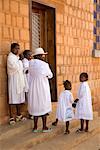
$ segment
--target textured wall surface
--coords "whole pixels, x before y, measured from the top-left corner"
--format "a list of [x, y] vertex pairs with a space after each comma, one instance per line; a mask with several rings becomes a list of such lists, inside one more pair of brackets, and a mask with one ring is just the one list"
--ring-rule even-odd
[[[82, 71], [89, 73], [89, 83], [92, 93], [93, 102], [94, 106], [94, 109], [99, 109], [100, 105], [100, 58], [92, 58], [93, 40], [93, 14], [94, 8], [93, 1], [91, 0], [38, 0], [36, 1], [56, 8], [56, 54], [57, 62], [56, 60], [57, 74], [57, 89], [58, 95], [63, 90], [62, 81], [66, 79], [70, 80], [72, 83], [72, 91], [76, 99], [76, 95], [79, 83], [79, 75]], [[21, 50], [24, 50], [25, 48], [29, 48], [30, 43], [29, 34], [29, 5], [28, 0], [0, 0], [0, 73], [0, 124], [6, 122], [8, 118], [7, 92], [7, 82], [6, 65], [6, 61], [7, 55], [10, 50], [10, 43], [15, 41], [19, 42], [21, 46]]]
[[10, 50], [10, 46], [11, 42], [19, 42], [22, 52], [25, 48], [29, 48], [29, 8], [28, 1], [22, 0], [0, 0], [0, 124], [6, 122], [8, 118], [8, 109], [7, 100], [8, 102], [7, 93], [7, 81], [6, 64], [6, 59], [8, 54]]

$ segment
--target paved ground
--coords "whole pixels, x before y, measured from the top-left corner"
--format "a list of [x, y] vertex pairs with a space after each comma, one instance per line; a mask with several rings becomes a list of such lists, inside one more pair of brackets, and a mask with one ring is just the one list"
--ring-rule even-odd
[[100, 134], [96, 135], [95, 136], [90, 138], [90, 139], [86, 141], [81, 144], [80, 144], [76, 147], [73, 149], [71, 150], [100, 150]]
[[[100, 142], [100, 117], [98, 117], [98, 113], [96, 111], [94, 114], [94, 119], [91, 123], [90, 121], [89, 129], [89, 133], [82, 133], [76, 134], [76, 129], [78, 128], [79, 122], [80, 121], [73, 120], [70, 125], [70, 131], [71, 131], [69, 135], [64, 135], [64, 130], [65, 124], [59, 122], [57, 127], [52, 127], [52, 132], [50, 133], [32, 133], [32, 129], [33, 121], [29, 120], [25, 121], [27, 122], [22, 122], [16, 123], [16, 125], [12, 127], [7, 125], [0, 128], [0, 150], [100, 150], [99, 144]], [[52, 125], [51, 124], [55, 119], [55, 112], [56, 108], [55, 107], [53, 113], [49, 116], [48, 121], [48, 125]], [[40, 118], [39, 126], [41, 129], [41, 120]]]
[[[100, 132], [95, 135], [91, 137], [89, 136], [89, 140], [88, 138], [85, 142], [82, 137], [82, 134], [86, 135], [87, 137], [88, 135], [89, 134], [90, 134], [89, 132], [88, 134], [86, 133], [81, 133], [77, 134], [75, 132], [70, 135], [66, 135], [62, 134], [63, 135], [58, 136], [53, 139], [49, 141], [47, 141], [38, 145], [32, 147], [28, 150], [35, 150], [33, 149], [38, 150], [100, 150]], [[71, 142], [73, 146], [74, 141], [75, 143], [76, 141], [76, 145], [73, 147], [71, 147]], [[79, 139], [77, 138], [81, 138], [82, 140], [81, 142], [78, 142]]]

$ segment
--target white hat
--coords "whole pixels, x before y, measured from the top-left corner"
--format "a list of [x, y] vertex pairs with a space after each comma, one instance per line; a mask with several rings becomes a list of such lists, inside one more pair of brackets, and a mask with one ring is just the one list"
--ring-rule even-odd
[[43, 48], [36, 48], [34, 51], [34, 52], [33, 56], [41, 54], [45, 55], [49, 53], [45, 52], [44, 52]]

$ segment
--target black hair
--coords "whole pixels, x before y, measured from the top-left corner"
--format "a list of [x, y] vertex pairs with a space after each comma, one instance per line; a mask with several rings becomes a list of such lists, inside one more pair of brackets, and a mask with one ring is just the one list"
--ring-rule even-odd
[[86, 72], [82, 72], [80, 75], [80, 78], [83, 77], [87, 78], [86, 79], [85, 81], [89, 80], [88, 79], [88, 74]]
[[64, 82], [63, 80], [63, 84], [65, 88], [65, 90], [71, 90], [72, 89], [71, 82], [69, 80], [65, 80]]
[[27, 55], [32, 51], [28, 50], [26, 50], [23, 52], [24, 58], [27, 58]]
[[24, 56], [22, 52], [20, 55], [19, 53], [19, 59], [22, 60], [24, 59]]
[[41, 59], [42, 58], [42, 54], [40, 54], [32, 56], [35, 58], [33, 59]]
[[11, 46], [11, 51], [17, 46], [19, 46], [19, 44], [17, 43], [12, 43]]

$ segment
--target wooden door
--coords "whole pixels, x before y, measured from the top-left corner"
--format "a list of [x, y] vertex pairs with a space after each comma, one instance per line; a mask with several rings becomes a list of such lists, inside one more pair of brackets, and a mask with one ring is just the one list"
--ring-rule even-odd
[[51, 92], [52, 97], [52, 101], [56, 101], [57, 100], [57, 96], [56, 81], [56, 48], [55, 33], [55, 13], [54, 9], [48, 8], [47, 11], [47, 49], [49, 53], [48, 54], [48, 61], [51, 66], [52, 71], [54, 76], [52, 80], [50, 80]]
[[55, 13], [54, 9], [53, 9], [50, 7], [45, 6], [35, 2], [33, 2], [32, 9], [32, 48], [33, 50], [38, 47], [42, 47], [45, 51], [48, 51], [47, 62], [49, 63], [54, 76], [53, 79], [50, 80], [50, 85], [51, 95], [52, 101], [57, 101], [57, 96], [56, 79], [56, 56], [55, 39]]

